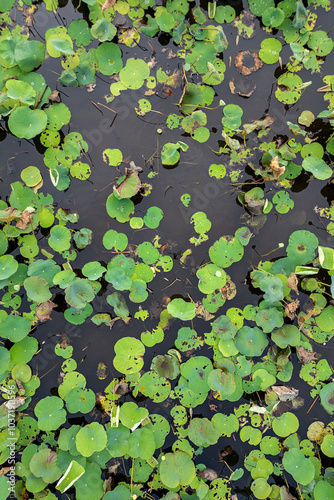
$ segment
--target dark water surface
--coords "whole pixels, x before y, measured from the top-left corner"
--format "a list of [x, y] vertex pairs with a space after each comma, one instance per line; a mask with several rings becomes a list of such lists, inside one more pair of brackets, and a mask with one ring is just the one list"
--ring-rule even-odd
[[[275, 72], [276, 65], [266, 65], [252, 76], [257, 88], [249, 99], [230, 94], [227, 77], [217, 89], [218, 94], [210, 107], [218, 109], [207, 111], [208, 126], [213, 133], [204, 145], [167, 128], [164, 122], [169, 113], [177, 112], [176, 106], [182, 94], [182, 88], [173, 89], [172, 95], [168, 97], [161, 92], [151, 98], [152, 109], [159, 112], [140, 117], [134, 111], [139, 99], [144, 97], [144, 89], [125, 92], [108, 105], [103, 97], [108, 94], [111, 78], [99, 74], [94, 92], [89, 93], [86, 88], [64, 88], [58, 85], [62, 100], [71, 110], [72, 116], [68, 131], [80, 132], [89, 144], [88, 156], [93, 172], [86, 182], [73, 179], [66, 192], [59, 192], [51, 184], [43, 162], [43, 149], [37, 142], [17, 139], [2, 133], [0, 147], [0, 193], [3, 200], [9, 195], [11, 183], [20, 179], [20, 171], [31, 164], [40, 168], [44, 179], [43, 193], [51, 193], [57, 206], [79, 214], [78, 228], [87, 227], [93, 230], [92, 244], [80, 252], [73, 264], [73, 269], [80, 269], [86, 262], [97, 260], [106, 263], [114, 256], [102, 246], [102, 237], [109, 228], [127, 233], [130, 244], [137, 245], [159, 234], [161, 244], [169, 243], [164, 254], [173, 256], [174, 266], [172, 272], [159, 274], [149, 285], [152, 292], [142, 307], [152, 311], [169, 297], [176, 295], [191, 296], [193, 300], [201, 299], [202, 295], [197, 288], [196, 268], [209, 259], [207, 250], [219, 236], [235, 233], [248, 215], [236, 199], [243, 183], [255, 181], [250, 168], [240, 182], [232, 186], [227, 178], [220, 180], [208, 177], [208, 167], [213, 163], [227, 163], [227, 157], [218, 157], [211, 149], [218, 151], [222, 140], [220, 133], [221, 111], [219, 100], [240, 105], [244, 110], [243, 122], [261, 118], [266, 111], [276, 118], [270, 137], [279, 135], [291, 137], [285, 121], [296, 122], [302, 110], [308, 109], [316, 115], [327, 107], [322, 94], [315, 94], [314, 89], [323, 86], [322, 77], [333, 72], [334, 53], [327, 57], [320, 74], [312, 74], [312, 87], [308, 87], [299, 101], [288, 110], [275, 98], [273, 86], [278, 76]], [[44, 396], [56, 393], [62, 360], [53, 353], [59, 334], [67, 334], [73, 346], [79, 370], [87, 379], [87, 387], [101, 393], [111, 379], [120, 375], [113, 367], [114, 343], [123, 336], [140, 337], [141, 332], [156, 327], [158, 320], [152, 316], [141, 325], [138, 321], [126, 326], [119, 320], [110, 331], [104, 324], [98, 328], [88, 320], [79, 326], [68, 324], [61, 313], [66, 303], [59, 297], [59, 306], [52, 314], [52, 320], [38, 326], [35, 333], [42, 349], [32, 362], [43, 382], [33, 398], [37, 401]], [[290, 234], [297, 229], [311, 230], [318, 237], [320, 245], [333, 246], [333, 240], [313, 210], [315, 206], [328, 207], [333, 194], [323, 181], [314, 179], [308, 184], [305, 175], [293, 187], [291, 196], [296, 206], [289, 214], [270, 213], [264, 226], [254, 234], [242, 260], [227, 270], [237, 288], [237, 296], [220, 309], [216, 315], [223, 314], [230, 307], [244, 308], [249, 303], [257, 305], [259, 297], [250, 291], [248, 275], [264, 255], [278, 247], [279, 242], [286, 246]], [[119, 174], [115, 168], [107, 166], [102, 160], [102, 151], [107, 148], [119, 148], [124, 156], [143, 169], [142, 181], [152, 183], [153, 189], [149, 196], [137, 201], [134, 215], [143, 216], [149, 206], [158, 205], [165, 215], [158, 230], [144, 229], [137, 232], [109, 218], [105, 208], [106, 199], [112, 191], [112, 183]], [[293, 354], [295, 367], [293, 379], [287, 384], [299, 389], [306, 405], [295, 411], [301, 425], [299, 432], [305, 437], [307, 427], [315, 418], [328, 422], [329, 416], [318, 403], [306, 414], [312, 402], [309, 393], [310, 387], [298, 378], [298, 358]], [[216, 446], [211, 446], [199, 457], [199, 461], [227, 476], [231, 473], [218, 458], [218, 451], [230, 444], [239, 455], [239, 461], [232, 464], [241, 468], [244, 456], [253, 448], [246, 443], [233, 442], [231, 438], [221, 438]], [[158, 65], [172, 70], [178, 67], [179, 58], [166, 60], [160, 49], [160, 41], [141, 36], [140, 46], [132, 49], [122, 46], [123, 58], [138, 56], [150, 58], [154, 47]], [[223, 56], [226, 66], [242, 50], [258, 50], [265, 33], [260, 30], [252, 40], [240, 39], [236, 46], [236, 28], [225, 24], [224, 29], [230, 43]], [[194, 231], [189, 218], [194, 211], [204, 211], [212, 224], [208, 241], [196, 248], [188, 242]], [[175, 168], [163, 168], [158, 154], [163, 143], [182, 140], [191, 146], [187, 153], [181, 153], [181, 160]], [[55, 16], [38, 7], [47, 23], [40, 23], [36, 39], [61, 20], [67, 25], [81, 15], [69, 3]], [[148, 370], [152, 357], [173, 347], [180, 321], [175, 321], [165, 333], [165, 341], [147, 351], [145, 368]], [[43, 65], [42, 72], [50, 88], [55, 90], [61, 69], [59, 61], [49, 58]], [[148, 409], [168, 417], [173, 401], [166, 401], [159, 405], [141, 399]], [[319, 9], [317, 25], [327, 32], [332, 28], [333, 18]], [[333, 342], [325, 346], [314, 345], [314, 349], [330, 361], [333, 357]], [[102, 296], [103, 289], [93, 304], [95, 313], [108, 311], [109, 307]], [[96, 375], [97, 364], [102, 361], [109, 369], [109, 377], [101, 382]], [[234, 410], [235, 403], [212, 401], [224, 414]], [[210, 323], [196, 320], [196, 330], [200, 336], [211, 330]], [[316, 138], [320, 131], [322, 144], [328, 135], [324, 122], [317, 120]], [[192, 194], [192, 209], [187, 209], [180, 203], [180, 196], [185, 193]], [[206, 403], [194, 409], [194, 416], [212, 415]], [[178, 260], [185, 249], [192, 247], [192, 254], [184, 267]], [[38, 232], [41, 246], [47, 248], [48, 230]], [[272, 258], [285, 257], [285, 247], [270, 254]], [[172, 40], [161, 40], [169, 48], [177, 50]], [[134, 314], [139, 306], [129, 302], [130, 313]], [[154, 178], [145, 180], [150, 170], [159, 173]], [[303, 81], [310, 79], [310, 72], [300, 72]], [[229, 77], [238, 75], [232, 66], [226, 73]], [[280, 54], [283, 60], [290, 49], [287, 45]], [[273, 185], [261, 185], [266, 193]], [[110, 111], [97, 103], [101, 103], [118, 112]], [[156, 132], [159, 127], [164, 131], [161, 135]], [[244, 490], [239, 496], [249, 496]], [[101, 108], [102, 114], [92, 102]]]

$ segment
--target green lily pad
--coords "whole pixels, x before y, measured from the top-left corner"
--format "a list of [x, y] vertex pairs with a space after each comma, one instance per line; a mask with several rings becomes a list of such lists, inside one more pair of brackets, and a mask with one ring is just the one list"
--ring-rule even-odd
[[321, 404], [324, 408], [330, 415], [334, 414], [334, 382], [325, 385], [320, 391], [320, 396]]
[[54, 250], [60, 253], [70, 248], [71, 236], [71, 232], [67, 227], [58, 225], [51, 228], [50, 235], [48, 242], [49, 246]]
[[180, 485], [183, 486], [189, 485], [195, 477], [195, 466], [188, 454], [181, 451], [176, 451], [176, 452], [163, 455], [159, 468], [160, 478], [163, 484], [168, 488], [175, 488]]
[[170, 354], [163, 355], [158, 355], [153, 358], [150, 369], [156, 372], [161, 377], [165, 377], [171, 380], [176, 379], [180, 373], [180, 363], [178, 359], [174, 356]]
[[152, 371], [147, 371], [141, 378], [138, 385], [138, 388], [140, 392], [151, 399], [154, 403], [160, 403], [166, 400], [170, 394], [171, 388], [170, 382], [164, 377], [160, 377], [156, 372]]
[[73, 388], [68, 394], [66, 398], [66, 408], [69, 413], [75, 413], [80, 412], [85, 414], [90, 412], [94, 408], [95, 404], [95, 395], [93, 391], [89, 389], [77, 388]]
[[66, 412], [63, 407], [64, 405], [63, 401], [59, 398], [55, 396], [48, 396], [37, 402], [35, 407], [34, 412], [38, 420], [38, 424], [40, 429], [44, 431], [49, 431], [58, 429], [61, 425], [65, 423], [66, 419]]
[[263, 331], [256, 327], [252, 328], [247, 326], [243, 326], [238, 332], [235, 338], [235, 344], [238, 350], [243, 354], [250, 357], [257, 356], [261, 356], [268, 343], [267, 335]]
[[299, 427], [299, 423], [298, 419], [292, 412], [287, 412], [280, 416], [281, 417], [276, 417], [272, 423], [272, 427], [275, 434], [281, 437], [286, 437], [296, 432]]
[[127, 60], [125, 67], [121, 69], [119, 73], [119, 77], [122, 84], [126, 87], [133, 90], [141, 88], [143, 86], [145, 79], [149, 77], [150, 73], [150, 69], [147, 63], [141, 59], [137, 59], [131, 58]]
[[52, 483], [58, 479], [61, 475], [61, 471], [57, 465], [57, 453], [47, 448], [45, 448], [35, 453], [31, 459], [29, 466], [31, 471], [36, 477], [40, 477], [47, 483]]
[[294, 104], [299, 99], [302, 94], [303, 90], [303, 82], [301, 78], [296, 74], [287, 72], [280, 76], [277, 82], [278, 88], [275, 92], [276, 98], [281, 102], [285, 104]]
[[10, 114], [8, 122], [8, 126], [11, 132], [15, 135], [20, 138], [31, 139], [36, 136], [40, 134], [46, 127], [47, 123], [47, 116], [45, 112], [41, 110], [37, 109], [32, 110], [25, 106], [23, 106], [16, 109]]
[[22, 71], [27, 73], [32, 71], [42, 64], [44, 60], [45, 54], [45, 45], [39, 41], [33, 40], [21, 40], [16, 44], [14, 53], [16, 62]]
[[121, 70], [123, 66], [122, 55], [120, 48], [114, 43], [110, 42], [104, 42], [98, 46], [95, 53], [98, 64], [98, 68], [100, 72], [104, 75], [112, 75], [117, 73]]
[[315, 468], [311, 460], [306, 458], [302, 451], [296, 448], [291, 448], [284, 454], [282, 462], [284, 467], [286, 471], [292, 475], [296, 482], [305, 485], [309, 484], [313, 479], [315, 475]]
[[168, 303], [167, 310], [173, 317], [178, 318], [185, 321], [193, 319], [195, 316], [195, 312], [196, 308], [195, 304], [191, 302], [187, 302], [181, 298], [177, 298], [172, 300]]
[[68, 304], [74, 308], [78, 309], [82, 309], [86, 306], [87, 302], [91, 302], [95, 296], [94, 290], [91, 284], [85, 279], [78, 278], [74, 281], [66, 288], [65, 299]]
[[4, 280], [8, 278], [14, 274], [17, 271], [18, 267], [18, 263], [14, 258], [12, 255], [4, 255], [0, 257], [0, 280]]
[[272, 339], [280, 348], [284, 349], [289, 346], [295, 346], [299, 345], [300, 341], [300, 333], [298, 329], [295, 325], [283, 325], [283, 326], [272, 331], [272, 336], [271, 334]]
[[244, 249], [240, 242], [238, 238], [230, 236], [223, 236], [218, 240], [211, 246], [209, 250], [209, 254], [211, 261], [219, 267], [226, 268], [230, 266], [235, 262], [239, 262], [242, 258], [244, 253]]
[[314, 177], [320, 180], [324, 180], [329, 179], [332, 175], [332, 171], [331, 167], [326, 164], [325, 161], [320, 158], [310, 156], [305, 158], [302, 163], [303, 168], [307, 171], [312, 173]]
[[116, 355], [113, 362], [115, 368], [122, 373], [130, 374], [140, 371], [143, 366], [144, 362], [143, 357], [145, 352], [145, 348], [143, 344], [140, 340], [130, 337], [124, 337], [116, 342], [114, 349]]
[[24, 183], [29, 187], [33, 187], [40, 183], [42, 179], [42, 177], [40, 171], [37, 167], [32, 166], [24, 168], [21, 173], [21, 177]]
[[196, 274], [199, 280], [198, 289], [203, 293], [208, 294], [212, 293], [216, 290], [221, 288], [225, 285], [226, 281], [226, 273], [222, 269], [217, 266], [213, 264], [207, 264], [207, 265], [199, 269]]
[[76, 435], [76, 447], [80, 454], [86, 457], [90, 457], [94, 452], [102, 451], [105, 447], [107, 443], [107, 435], [105, 430], [103, 426], [97, 422], [92, 422], [79, 430], [79, 431]]
[[46, 280], [43, 279], [36, 276], [33, 276], [26, 278], [23, 284], [26, 291], [29, 299], [39, 303], [45, 302], [50, 299], [52, 295], [49, 289], [49, 286]]
[[25, 338], [31, 330], [31, 326], [30, 322], [28, 318], [17, 315], [10, 314], [0, 321], [0, 336], [3, 338], [8, 339], [12, 342], [18, 342]]
[[282, 50], [282, 45], [280, 41], [274, 38], [267, 38], [261, 42], [261, 47], [259, 52], [259, 56], [262, 61], [267, 64], [274, 64], [278, 62], [281, 50]]
[[130, 216], [134, 211], [134, 206], [133, 202], [129, 199], [125, 198], [124, 199], [120, 198], [116, 198], [114, 193], [108, 197], [106, 204], [106, 208], [108, 215], [112, 218], [116, 218], [120, 222], [126, 222], [130, 220]]
[[153, 207], [149, 207], [147, 211], [145, 216], [143, 218], [144, 223], [148, 228], [153, 229], [159, 228], [158, 227], [163, 217], [163, 212], [159, 207], [151, 206]]
[[276, 211], [279, 213], [284, 214], [289, 212], [294, 206], [294, 202], [290, 197], [289, 193], [286, 191], [278, 191], [274, 196], [272, 200], [275, 206]]
[[111, 41], [117, 33], [117, 29], [109, 20], [105, 18], [101, 18], [96, 21], [91, 28], [91, 32], [93, 37], [97, 39], [101, 42]]
[[292, 233], [289, 239], [288, 245], [286, 249], [287, 257], [294, 261], [298, 265], [303, 265], [308, 263], [312, 261], [315, 257], [315, 251], [319, 243], [317, 238], [314, 234], [309, 231], [305, 230], [297, 230]]

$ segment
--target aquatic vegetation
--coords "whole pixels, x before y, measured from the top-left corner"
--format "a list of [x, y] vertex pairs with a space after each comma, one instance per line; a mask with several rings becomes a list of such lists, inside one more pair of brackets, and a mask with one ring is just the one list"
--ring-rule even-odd
[[[43, 41], [32, 40], [28, 28], [40, 8], [58, 15], [58, 0], [47, 0], [37, 7], [29, 0], [2, 0], [0, 8], [1, 29], [0, 38], [0, 113], [4, 132], [35, 143], [46, 167], [25, 166], [10, 185], [11, 191], [0, 200], [0, 287], [3, 291], [0, 314], [0, 372], [2, 397], [0, 417], [1, 492], [14, 487], [5, 474], [12, 455], [9, 443], [16, 441], [16, 498], [56, 498], [54, 491], [83, 500], [129, 500], [139, 498], [194, 499], [234, 498], [236, 492], [250, 490], [255, 498], [332, 498], [334, 489], [330, 460], [334, 457], [333, 424], [317, 420], [308, 426], [307, 439], [302, 437], [299, 389], [287, 385], [299, 377], [319, 410], [334, 415], [334, 384], [331, 364], [313, 350], [334, 337], [334, 249], [321, 243], [312, 230], [300, 229], [291, 232], [284, 252], [274, 259], [254, 261], [252, 240], [271, 216], [286, 218], [295, 210], [295, 185], [300, 178], [326, 189], [332, 186], [334, 75], [325, 76], [322, 91], [328, 108], [317, 115], [305, 108], [290, 121], [284, 117], [285, 136], [276, 128], [279, 117], [266, 113], [249, 121], [246, 110], [227, 95], [221, 100], [221, 85], [230, 70], [223, 53], [229, 48], [230, 29], [246, 40], [256, 36], [255, 20], [263, 33], [256, 51], [240, 51], [234, 62], [244, 78], [268, 66], [275, 78], [271, 98], [288, 107], [295, 105], [312, 86], [334, 46], [332, 37], [317, 24], [317, 8], [330, 9], [329, 0], [289, 1], [248, 0], [249, 11], [209, 2], [206, 7], [183, 0], [168, 0], [159, 6], [152, 0], [83, 0], [70, 24], [47, 27]], [[157, 149], [143, 166], [151, 165], [150, 172], [134, 164], [112, 139], [100, 156], [111, 181], [107, 186], [103, 241], [96, 242], [93, 228], [81, 227], [79, 214], [58, 205], [51, 194], [42, 192], [47, 171], [53, 186], [61, 193], [69, 188], [71, 179], [87, 182], [95, 172], [83, 134], [70, 130], [71, 108], [61, 101], [61, 88], [84, 87], [91, 92], [101, 76], [108, 77], [107, 105], [138, 90], [135, 100], [129, 101], [138, 120], [159, 114]], [[234, 194], [243, 214], [238, 228], [227, 234], [217, 233], [216, 221], [196, 201], [198, 195], [182, 185], [181, 208], [190, 210], [186, 228], [193, 233], [178, 255], [166, 250], [173, 240], [159, 241], [169, 213], [150, 203], [150, 193], [158, 187], [153, 178], [161, 173], [153, 165], [156, 157], [164, 169], [192, 168], [191, 153], [209, 145], [219, 131], [218, 149], [209, 148], [220, 158], [203, 169], [212, 182]], [[80, 354], [65, 335], [59, 335], [52, 349], [62, 372], [55, 389], [40, 399], [42, 378], [38, 373], [38, 357], [44, 346], [35, 339], [36, 328], [52, 319], [55, 308], [72, 325], [90, 324], [95, 333], [107, 332], [114, 350], [109, 367], [101, 362], [94, 368], [100, 383], [111, 376], [98, 394], [80, 370]], [[242, 441], [247, 451], [242, 463], [234, 462], [225, 476], [208, 467], [204, 449], [225, 443], [220, 458], [227, 465], [232, 439]], [[166, 278], [181, 260], [182, 274], [168, 284], [155, 311], [149, 299], [160, 274]], [[177, 68], [156, 59], [151, 43], [155, 37], [173, 41], [166, 50], [166, 60], [177, 58]], [[334, 209], [315, 207], [313, 212], [325, 220], [328, 237], [334, 234]], [[230, 303], [239, 292], [244, 279], [254, 293], [252, 304]], [[59, 87], [53, 92], [42, 75], [50, 60], [56, 69]], [[255, 90], [253, 83], [238, 90], [236, 79], [228, 79], [230, 92], [248, 98]], [[154, 98], [171, 96], [175, 92], [169, 115], [156, 110]], [[252, 259], [248, 277], [231, 274], [243, 259]], [[89, 247], [101, 245], [103, 253], [89, 259]], [[123, 327], [120, 339], [110, 331], [116, 321]], [[195, 261], [201, 243], [207, 257], [201, 262]], [[182, 295], [167, 289], [182, 280]], [[141, 57], [142, 44], [147, 42], [153, 53]], [[138, 336], [124, 332], [131, 322]], [[129, 466], [119, 475], [120, 459]], [[216, 213], [228, 217], [217, 201]], [[323, 120], [325, 132], [314, 132]], [[18, 11], [23, 25], [13, 21]], [[167, 330], [173, 325], [177, 330], [175, 337]], [[153, 327], [145, 321], [157, 319]]]

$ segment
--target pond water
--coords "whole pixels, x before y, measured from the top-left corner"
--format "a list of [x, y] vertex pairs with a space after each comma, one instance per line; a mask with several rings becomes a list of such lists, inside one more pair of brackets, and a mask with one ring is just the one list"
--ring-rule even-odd
[[[33, 328], [28, 335], [38, 340], [38, 352], [17, 364], [29, 366], [42, 383], [16, 412], [17, 420], [32, 416], [39, 426], [34, 434], [18, 426], [21, 433], [16, 450], [16, 498], [102, 498], [104, 487], [105, 499], [155, 498], [205, 500], [228, 498], [333, 498], [333, 443], [330, 410], [324, 411], [322, 393], [332, 383], [333, 340], [332, 268], [317, 259], [320, 245], [332, 259], [333, 234], [319, 209], [330, 208], [333, 198], [332, 176], [305, 169], [304, 157], [310, 156], [331, 167], [333, 147], [331, 116], [318, 114], [334, 105], [330, 95], [316, 90], [329, 83], [324, 77], [333, 71], [333, 51], [322, 55], [321, 44], [307, 42], [309, 34], [321, 30], [331, 39], [332, 19], [329, 2], [289, 2], [237, 1], [212, 3], [175, 1], [175, 12], [188, 12], [185, 23], [191, 26], [202, 12], [204, 19], [195, 31], [195, 44], [201, 45], [204, 25], [223, 26], [228, 45], [217, 53], [227, 67], [221, 84], [205, 86], [215, 90], [209, 104], [194, 100], [194, 109], [206, 115], [206, 124], [196, 122], [191, 132], [205, 125], [208, 140], [196, 141], [180, 125], [172, 128], [170, 115], [189, 116], [183, 103], [204, 78], [199, 66], [208, 53], [199, 48], [192, 62], [190, 56], [194, 41], [192, 33], [176, 44], [171, 29], [151, 37], [141, 33], [139, 43], [129, 46], [111, 38], [120, 47], [124, 66], [129, 59], [146, 61], [154, 77], [159, 69], [177, 75], [175, 85], [161, 82], [150, 92], [147, 84], [121, 90], [120, 95], [110, 100], [110, 85], [119, 82], [118, 72], [110, 76], [97, 71], [94, 85], [70, 87], [58, 82], [66, 63], [48, 54], [38, 71], [72, 113], [61, 129], [61, 142], [73, 131], [81, 134], [89, 149], [79, 159], [91, 168], [90, 177], [83, 181], [72, 176], [69, 187], [61, 191], [43, 161], [47, 153], [39, 137], [14, 136], [3, 115], [1, 135], [0, 199], [17, 208], [9, 198], [12, 184], [22, 180], [21, 173], [28, 165], [39, 168], [44, 181], [38, 192], [52, 194], [54, 213], [59, 209], [80, 215], [77, 224], [60, 221], [73, 232], [85, 227], [93, 231], [90, 243], [83, 250], [71, 243], [77, 255], [74, 260], [49, 244], [52, 224], [33, 229], [39, 249], [30, 259], [20, 249], [24, 241], [11, 237], [8, 251], [21, 265], [48, 258], [87, 282], [84, 264], [97, 261], [105, 268], [118, 253], [142, 263], [135, 249], [144, 242], [154, 242], [162, 256], [170, 256], [168, 273], [154, 260], [148, 261], [156, 276], [146, 283], [147, 299], [129, 300], [129, 287], [114, 286], [123, 270], [121, 262], [114, 278], [95, 278], [101, 285], [90, 301], [93, 308], [83, 321], [63, 317], [66, 309], [83, 310], [70, 286], [50, 287], [54, 306], [50, 320], [37, 321], [35, 308], [41, 301], [26, 293], [28, 285], [19, 287], [22, 307], [3, 306], [4, 311], [28, 317]], [[99, 18], [95, 0], [54, 5], [50, 1], [37, 3], [28, 39], [45, 43], [47, 30], [61, 26], [71, 34], [70, 22], [84, 19], [91, 27]], [[113, 218], [105, 211], [117, 179], [136, 165], [140, 182], [150, 184], [147, 196], [135, 191], [133, 217], [144, 217], [150, 207], [159, 207], [164, 215], [158, 226], [137, 228], [119, 220], [120, 204]], [[234, 62], [241, 51], [259, 52], [263, 40], [280, 40], [279, 58], [271, 63], [262, 54], [264, 65], [249, 76], [241, 75]], [[304, 246], [309, 231], [318, 239], [309, 257], [279, 268], [279, 259], [286, 258], [290, 235], [296, 231], [297, 244]], [[50, 396], [66, 404], [67, 416], [56, 425], [44, 425], [34, 407]], [[107, 385], [125, 378], [128, 391], [120, 397], [122, 434], [115, 438], [112, 432], [120, 427], [109, 424], [116, 412], [115, 396], [103, 401]], [[230, 262], [218, 265], [212, 247], [225, 235], [234, 235], [239, 228], [244, 228], [244, 240], [235, 247], [218, 248], [217, 255], [228, 254]], [[266, 339], [263, 349], [250, 354], [235, 333], [249, 326], [248, 336], [263, 329]], [[286, 74], [299, 76], [305, 85], [295, 102], [288, 103], [277, 95], [290, 90], [284, 79], [279, 87], [277, 80]], [[134, 22], [127, 14], [127, 3], [135, 10], [139, 2], [117, 0], [112, 21], [120, 33]], [[99, 400], [94, 408], [77, 412], [66, 398], [71, 389], [83, 399], [88, 398], [83, 380]], [[295, 17], [296, 6], [300, 16], [307, 13], [296, 39], [278, 26], [276, 16]], [[234, 15], [242, 17], [250, 9], [254, 14], [254, 36], [244, 39], [235, 26]], [[168, 423], [156, 424], [156, 434], [163, 434], [167, 424], [169, 435], [150, 452], [145, 449], [156, 414], [164, 417]], [[66, 445], [66, 439], [75, 440], [76, 425], [85, 428], [96, 442], [108, 435], [108, 444], [90, 449], [85, 440]], [[75, 485], [64, 492], [55, 486], [73, 460], [85, 475], [74, 474]], [[110, 230], [125, 234], [129, 243], [118, 252], [103, 245], [105, 233]], [[199, 287], [199, 275], [211, 260], [214, 266], [201, 282], [227, 275], [233, 286]], [[119, 314], [106, 298], [116, 291], [124, 297], [130, 320], [111, 321]], [[304, 167], [292, 182], [273, 174], [273, 161], [277, 157], [280, 167], [293, 169], [291, 162]], [[162, 147], [180, 141], [187, 145], [176, 162], [163, 161]], [[76, 360], [75, 376], [82, 382], [69, 382], [64, 390], [65, 357]], [[177, 373], [173, 378], [162, 364], [158, 376], [151, 366], [161, 356], [172, 359]], [[166, 16], [173, 2], [140, 2], [150, 16], [162, 9]], [[117, 168], [102, 160], [106, 149], [120, 149], [124, 160]], [[297, 398], [281, 402], [271, 386], [294, 388], [300, 391]], [[243, 134], [235, 114], [242, 110], [242, 125], [267, 117], [268, 123]], [[27, 380], [15, 376], [9, 363], [1, 381], [7, 387], [16, 380], [18, 391]], [[295, 341], [272, 340], [283, 325], [294, 325]], [[181, 299], [198, 314], [171, 313], [173, 301]], [[201, 470], [211, 468], [217, 473], [213, 482], [192, 472], [193, 463]], [[19, 1], [10, 14], [21, 27], [26, 21]], [[271, 327], [258, 317], [262, 309], [280, 317]], [[253, 91], [248, 98], [231, 92], [231, 82]], [[207, 216], [209, 229], [194, 231], [194, 218]], [[127, 358], [141, 350], [138, 369], [126, 368]], [[311, 440], [310, 425], [317, 420], [326, 430]], [[236, 127], [221, 124], [227, 105], [236, 105], [229, 110]], [[313, 149], [301, 156], [297, 144], [323, 147], [322, 155]], [[150, 100], [152, 111], [136, 113], [140, 99]], [[293, 464], [299, 460], [312, 482], [295, 473]], [[218, 415], [233, 415], [235, 428], [218, 422]], [[298, 348], [318, 353], [309, 366]], [[131, 414], [129, 402], [147, 410], [140, 418]], [[209, 175], [211, 165], [224, 165], [227, 174]], [[160, 323], [164, 331], [158, 342], [148, 338]], [[211, 9], [226, 8], [227, 23], [220, 20]], [[259, 198], [244, 199], [253, 187], [264, 190]], [[104, 312], [112, 316], [98, 326], [91, 320]], [[296, 271], [298, 293], [285, 282]], [[115, 344], [125, 350], [123, 360], [115, 363]], [[288, 317], [285, 306], [299, 299], [292, 317]], [[73, 346], [73, 355], [61, 354], [59, 344]], [[113, 452], [117, 439], [127, 443], [122, 453]], [[299, 118], [306, 110], [313, 118], [307, 126]], [[268, 208], [279, 192], [286, 202]], [[297, 417], [298, 426], [284, 422], [284, 415]], [[182, 327], [195, 330], [181, 343]], [[5, 348], [9, 350], [16, 341], [3, 335]], [[129, 451], [130, 429], [133, 442], [142, 452]], [[95, 38], [86, 50], [108, 42]], [[230, 294], [227, 301], [215, 309], [213, 303]], [[188, 207], [180, 200], [185, 193], [192, 197]], [[95, 434], [91, 423], [98, 422], [102, 437]], [[305, 62], [309, 52], [313, 54], [311, 70]], [[114, 2], [109, 2], [104, 19], [108, 19]], [[73, 429], [71, 439], [58, 429]], [[214, 73], [213, 57], [208, 59], [208, 69]], [[292, 373], [279, 376], [288, 363]], [[52, 461], [52, 475], [42, 461]], [[222, 318], [215, 336], [212, 324]], [[292, 55], [305, 50], [298, 63]], [[314, 322], [304, 328], [305, 314]], [[272, 436], [272, 449], [263, 439]], [[180, 425], [175, 412], [186, 419]], [[276, 428], [282, 420], [288, 430]], [[7, 293], [11, 285], [5, 282], [2, 289]], [[138, 374], [151, 374], [141, 382]], [[196, 393], [196, 383], [206, 387]], [[313, 285], [302, 280], [315, 277]], [[2, 454], [4, 468], [9, 456]], [[170, 314], [162, 326], [167, 307]], [[309, 270], [313, 263], [319, 274]], [[195, 245], [193, 237], [204, 239]], [[40, 477], [34, 462], [42, 468]], [[317, 315], [326, 319], [317, 324]], [[202, 301], [208, 310], [200, 311]], [[201, 371], [201, 363], [210, 365]]]

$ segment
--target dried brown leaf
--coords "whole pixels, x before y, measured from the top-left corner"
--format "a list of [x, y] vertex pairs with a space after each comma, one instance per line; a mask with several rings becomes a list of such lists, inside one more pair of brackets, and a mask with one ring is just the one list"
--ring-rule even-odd
[[61, 101], [60, 96], [60, 95], [59, 91], [55, 90], [49, 95], [49, 97], [48, 98], [50, 102], [55, 102], [59, 103]]
[[285, 166], [281, 167], [279, 165], [278, 156], [277, 156], [273, 158], [270, 163], [270, 168], [271, 168], [275, 179], [278, 179], [285, 171]]
[[210, 468], [206, 468], [198, 473], [198, 476], [202, 478], [207, 480], [212, 481], [218, 478], [218, 474], [215, 470]]
[[116, 0], [105, 0], [105, 1], [102, 7], [102, 11], [101, 11], [102, 13], [108, 10], [114, 6], [116, 2]]
[[306, 364], [310, 363], [312, 361], [317, 361], [318, 359], [317, 353], [313, 351], [309, 351], [305, 349], [305, 348], [301, 346], [297, 346], [296, 348], [298, 352], [300, 358], [303, 363]]
[[25, 229], [31, 224], [32, 220], [32, 215], [27, 208], [22, 212], [22, 213], [16, 224], [16, 228], [21, 229]]
[[299, 295], [298, 286], [298, 279], [295, 273], [290, 273], [290, 275], [287, 281], [287, 285], [289, 288], [297, 293], [297, 295]]
[[300, 302], [297, 298], [296, 300], [288, 304], [285, 308], [285, 312], [290, 319], [292, 320], [294, 319], [296, 315], [296, 311], [298, 308], [300, 304]]
[[92, 92], [93, 92], [96, 86], [96, 83], [93, 83], [86, 85], [87, 92], [91, 93]]
[[4, 467], [0, 469], [0, 476], [2, 475], [6, 475], [11, 469], [10, 467]]
[[277, 395], [280, 400], [284, 402], [293, 400], [294, 399], [298, 396], [299, 392], [299, 390], [292, 387], [284, 386], [272, 386], [271, 388]]
[[249, 75], [253, 72], [258, 71], [263, 65], [262, 59], [259, 59], [257, 52], [244, 51], [240, 51], [238, 55], [235, 58], [235, 65], [240, 71], [244, 75]]
[[57, 307], [57, 305], [51, 301], [45, 301], [47, 302], [40, 303], [36, 308], [36, 316], [38, 320], [42, 322], [47, 320], [51, 320], [52, 319], [50, 315], [53, 309], [53, 308]]
[[196, 308], [196, 316], [200, 316], [201, 317], [206, 321], [208, 321], [214, 318], [215, 316], [209, 313], [200, 302], [196, 303], [198, 304]]
[[226, 300], [231, 300], [235, 297], [237, 292], [236, 287], [236, 285], [231, 281], [229, 281], [224, 287], [220, 289], [220, 291], [222, 294], [222, 298], [224, 298]]

